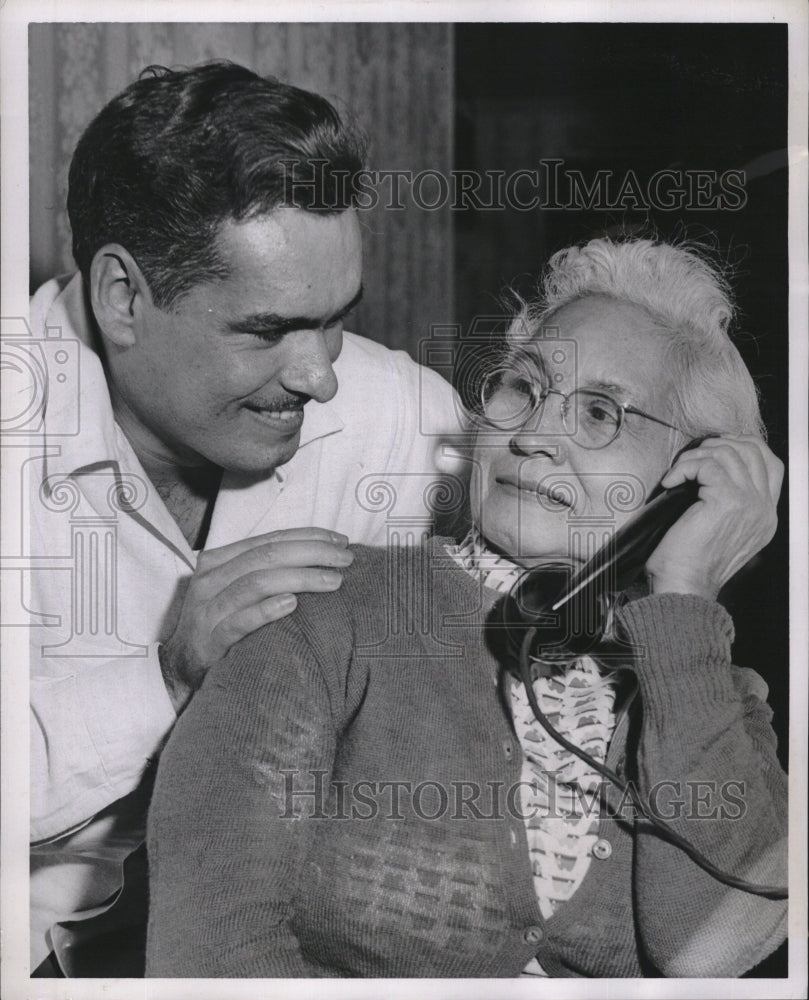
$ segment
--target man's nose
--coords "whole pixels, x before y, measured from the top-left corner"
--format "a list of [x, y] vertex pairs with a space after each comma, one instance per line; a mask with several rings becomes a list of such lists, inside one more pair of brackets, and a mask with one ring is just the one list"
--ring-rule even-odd
[[326, 402], [335, 396], [339, 384], [333, 367], [332, 352], [323, 332], [318, 330], [301, 330], [295, 332], [289, 339], [290, 356], [283, 370], [281, 380], [288, 391], [307, 395], [320, 402]]

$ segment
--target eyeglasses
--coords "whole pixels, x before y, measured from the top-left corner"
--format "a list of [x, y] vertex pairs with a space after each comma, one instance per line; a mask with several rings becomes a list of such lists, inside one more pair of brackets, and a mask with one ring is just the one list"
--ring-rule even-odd
[[675, 430], [680, 430], [676, 426], [631, 406], [619, 403], [605, 392], [581, 389], [566, 393], [543, 385], [540, 365], [532, 359], [533, 374], [527, 373], [525, 365], [504, 365], [486, 374], [480, 389], [481, 406], [479, 417], [484, 423], [498, 430], [518, 430], [535, 416], [537, 427], [543, 418], [545, 400], [553, 394], [561, 397], [560, 412], [564, 429], [574, 442], [585, 449], [596, 450], [610, 445], [620, 434], [627, 414], [637, 415]]

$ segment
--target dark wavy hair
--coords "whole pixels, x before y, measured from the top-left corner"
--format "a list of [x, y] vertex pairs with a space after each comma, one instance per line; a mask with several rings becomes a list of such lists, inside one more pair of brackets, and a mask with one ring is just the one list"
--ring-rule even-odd
[[226, 219], [245, 220], [286, 205], [331, 215], [353, 205], [353, 179], [364, 166], [367, 140], [354, 122], [344, 120], [327, 100], [313, 93], [261, 76], [230, 62], [218, 61], [184, 69], [149, 68], [97, 115], [79, 140], [69, 171], [68, 211], [73, 235], [73, 255], [87, 283], [94, 254], [106, 243], [120, 243], [136, 258], [158, 306], [166, 309], [198, 283], [228, 274], [217, 250], [217, 230]]

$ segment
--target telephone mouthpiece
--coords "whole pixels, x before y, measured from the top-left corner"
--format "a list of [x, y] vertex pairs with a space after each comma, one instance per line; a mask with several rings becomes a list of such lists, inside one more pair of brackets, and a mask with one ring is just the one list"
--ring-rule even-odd
[[569, 587], [574, 572], [570, 564], [552, 563], [531, 570], [522, 576], [502, 603], [501, 622], [506, 631], [511, 651], [517, 656], [527, 628], [532, 628], [537, 631], [531, 654], [536, 658], [551, 663], [567, 662], [592, 650], [603, 637], [607, 620], [607, 607], [601, 595], [594, 595], [593, 591], [582, 591], [577, 599], [567, 600], [560, 609], [554, 610], [554, 605]]

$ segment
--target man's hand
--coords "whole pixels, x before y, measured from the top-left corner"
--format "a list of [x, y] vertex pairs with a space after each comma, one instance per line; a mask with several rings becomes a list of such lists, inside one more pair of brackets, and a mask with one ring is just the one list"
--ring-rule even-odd
[[760, 438], [751, 436], [724, 436], [705, 439], [697, 448], [683, 452], [661, 482], [666, 489], [688, 480], [696, 480], [699, 485], [699, 498], [666, 534], [646, 564], [646, 570], [655, 593], [668, 592], [690, 593], [714, 599], [727, 581], [773, 538], [777, 524], [776, 508], [783, 477], [784, 465]]
[[317, 528], [301, 528], [273, 532], [200, 552], [195, 573], [188, 584], [175, 632], [160, 649], [160, 662], [165, 684], [175, 710], [179, 713], [202, 681], [209, 667], [222, 658], [237, 641], [265, 624], [284, 617], [296, 608], [298, 592], [336, 591], [342, 583], [342, 571], [352, 563], [354, 554], [347, 549], [348, 539], [339, 533]]

